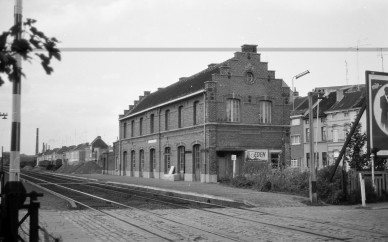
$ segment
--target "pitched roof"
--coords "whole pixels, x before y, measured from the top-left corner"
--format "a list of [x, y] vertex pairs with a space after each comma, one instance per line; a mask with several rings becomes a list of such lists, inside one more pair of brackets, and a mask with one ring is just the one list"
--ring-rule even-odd
[[[336, 97], [337, 92], [335, 90], [334, 92], [330, 92], [326, 97], [319, 102], [319, 115], [320, 117], [325, 116], [325, 114], [324, 112], [331, 108], [336, 102]], [[315, 106], [313, 110], [313, 115], [315, 118], [317, 114], [317, 110], [318, 106]], [[306, 116], [308, 116], [307, 114]]]
[[341, 110], [344, 110], [361, 107], [366, 100], [366, 90], [365, 86], [362, 86], [355, 89], [356, 88], [351, 88], [347, 90], [344, 92], [344, 96], [340, 101], [336, 103], [330, 108], [326, 111], [329, 112]]
[[97, 147], [102, 148], [108, 148], [108, 146], [101, 138], [101, 136], [97, 136], [91, 143], [91, 144], [93, 148]]
[[150, 108], [159, 104], [167, 102], [186, 95], [199, 91], [204, 88], [204, 82], [212, 80], [212, 74], [220, 74], [220, 67], [226, 63], [227, 61], [224, 62], [219, 64], [213, 65], [206, 69], [198, 73], [187, 78], [183, 78], [179, 81], [167, 87], [161, 89], [146, 96], [142, 99], [139, 102], [135, 107], [124, 114], [124, 117], [144, 110]]

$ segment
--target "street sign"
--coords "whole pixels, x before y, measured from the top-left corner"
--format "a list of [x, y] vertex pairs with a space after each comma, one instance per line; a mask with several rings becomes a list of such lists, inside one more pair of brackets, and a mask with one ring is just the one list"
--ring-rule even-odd
[[231, 158], [234, 162], [236, 159], [236, 155], [231, 155]]
[[368, 103], [367, 110], [368, 147], [369, 151], [373, 149], [377, 149], [378, 151], [377, 155], [382, 156], [388, 156], [388, 73], [368, 71], [366, 71], [366, 82]]

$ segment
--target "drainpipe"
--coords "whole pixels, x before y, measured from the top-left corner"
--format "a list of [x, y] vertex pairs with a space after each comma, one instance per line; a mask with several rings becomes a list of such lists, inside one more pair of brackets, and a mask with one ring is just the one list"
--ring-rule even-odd
[[207, 170], [209, 169], [208, 166], [206, 156], [207, 158], [206, 149], [207, 151], [206, 142], [206, 93], [205, 91], [203, 96], [204, 104], [204, 112], [203, 119], [204, 125], [203, 123], [204, 141], [204, 153], [205, 173], [205, 183], [207, 183], [207, 177], [206, 177], [208, 173]]
[[122, 137], [121, 132], [121, 125], [119, 125], [119, 149], [118, 160], [118, 164], [119, 168], [118, 166], [119, 174], [117, 175], [121, 176], [121, 135]]
[[161, 179], [161, 166], [162, 158], [161, 154], [162, 156], [161, 147], [161, 108], [159, 108], [158, 126], [158, 133], [159, 153], [159, 179]]

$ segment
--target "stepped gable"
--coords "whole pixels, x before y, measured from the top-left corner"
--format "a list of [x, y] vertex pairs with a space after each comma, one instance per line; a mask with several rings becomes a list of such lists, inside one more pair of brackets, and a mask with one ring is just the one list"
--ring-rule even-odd
[[220, 66], [224, 65], [227, 61], [226, 62], [211, 66], [203, 71], [196, 74], [192, 76], [187, 78], [183, 78], [179, 81], [167, 87], [160, 89], [157, 91], [146, 96], [129, 111], [125, 116], [136, 113], [159, 104], [164, 103], [200, 90], [205, 88], [205, 82], [212, 80], [212, 74], [220, 74]]
[[356, 89], [352, 88], [348, 89], [344, 92], [344, 96], [341, 101], [340, 101], [335, 104], [329, 109], [326, 111], [330, 112], [340, 110], [344, 110], [361, 107], [362, 105], [366, 100], [366, 87], [362, 86]]

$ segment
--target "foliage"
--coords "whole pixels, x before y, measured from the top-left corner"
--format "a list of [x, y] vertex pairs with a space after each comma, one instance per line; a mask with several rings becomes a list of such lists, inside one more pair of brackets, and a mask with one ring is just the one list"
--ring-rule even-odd
[[[40, 58], [42, 67], [49, 76], [53, 72], [53, 68], [51, 66], [51, 61], [53, 57], [59, 61], [61, 60], [61, 55], [59, 50], [56, 45], [59, 41], [55, 38], [49, 38], [35, 27], [36, 20], [28, 19], [23, 23], [24, 29], [20, 25], [15, 25], [7, 31], [2, 33], [0, 36], [0, 74], [4, 74], [8, 76], [9, 81], [13, 82], [13, 81], [17, 80], [24, 75], [20, 67], [18, 66], [16, 56], [20, 55], [23, 60], [31, 61], [33, 59], [32, 52], [36, 51], [35, 55]], [[0, 75], [0, 86], [5, 83]], [[18, 33], [22, 33], [21, 38], [17, 38]]]
[[[361, 170], [368, 165], [368, 161], [367, 154], [363, 151], [363, 147], [364, 147], [367, 140], [367, 136], [365, 132], [361, 134], [361, 124], [359, 123], [356, 127], [355, 131], [352, 136], [347, 148], [349, 152], [348, 155], [349, 160], [348, 162], [351, 168], [355, 168], [357, 170]], [[352, 125], [354, 124], [353, 122]]]
[[330, 182], [330, 178], [332, 170], [334, 169], [334, 164], [333, 166], [329, 166], [318, 170], [317, 175], [317, 191], [318, 199], [327, 203], [332, 204], [339, 204], [345, 201], [345, 197], [342, 191], [341, 184], [342, 179], [341, 177], [342, 167], [338, 167], [334, 175], [333, 180], [334, 181]]

